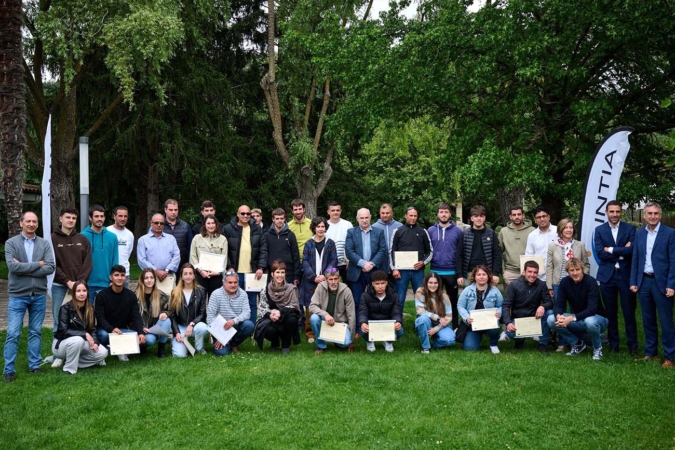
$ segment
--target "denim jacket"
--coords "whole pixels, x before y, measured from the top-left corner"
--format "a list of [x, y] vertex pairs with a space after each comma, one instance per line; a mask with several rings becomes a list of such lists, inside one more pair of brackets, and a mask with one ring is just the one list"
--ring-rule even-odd
[[[458, 301], [458, 311], [463, 320], [466, 320], [470, 315], [470, 311], [476, 308], [476, 283], [473, 283], [464, 289], [461, 294]], [[486, 309], [492, 308], [496, 308], [501, 315], [502, 311], [503, 297], [500, 291], [493, 285], [486, 294], [483, 302]]]

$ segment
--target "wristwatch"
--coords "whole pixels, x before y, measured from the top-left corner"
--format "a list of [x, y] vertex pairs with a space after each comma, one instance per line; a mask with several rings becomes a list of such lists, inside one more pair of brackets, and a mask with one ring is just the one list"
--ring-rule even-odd
[[572, 315], [572, 321], [575, 322], [577, 321], [575, 320], [577, 320], [575, 315]]

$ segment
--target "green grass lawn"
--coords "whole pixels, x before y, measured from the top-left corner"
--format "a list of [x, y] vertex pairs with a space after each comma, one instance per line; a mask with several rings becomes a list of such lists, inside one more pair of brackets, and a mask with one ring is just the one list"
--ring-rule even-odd
[[[357, 351], [351, 354], [331, 349], [320, 357], [313, 354], [314, 347], [304, 342], [288, 356], [261, 352], [249, 341], [241, 347], [243, 355], [218, 358], [210, 355], [189, 359], [157, 359], [153, 348], [148, 355], [133, 356], [127, 364], [109, 356], [108, 366], [86, 369], [73, 376], [44, 365], [45, 374], [31, 375], [27, 372], [26, 333], [24, 329], [15, 382], [0, 385], [0, 448], [95, 448], [150, 449], [233, 448], [237, 449], [372, 448], [530, 449], [667, 448], [675, 447], [675, 371], [664, 370], [656, 363], [635, 363], [626, 352], [616, 355], [606, 354], [601, 362], [592, 361], [590, 351], [573, 358], [554, 352], [549, 358], [539, 354], [533, 341], [527, 340], [524, 352], [514, 353], [512, 342], [500, 343], [501, 355], [491, 355], [485, 342], [480, 352], [468, 353], [456, 347], [421, 356], [411, 317], [406, 319], [404, 338], [395, 344], [395, 352], [387, 355], [379, 345], [376, 354], [367, 354], [363, 340], [357, 340]], [[51, 338], [43, 339], [43, 357], [49, 354]]]

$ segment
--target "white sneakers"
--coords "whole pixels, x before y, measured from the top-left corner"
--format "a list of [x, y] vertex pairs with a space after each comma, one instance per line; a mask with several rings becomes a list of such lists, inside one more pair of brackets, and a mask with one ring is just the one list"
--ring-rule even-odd
[[122, 355], [118, 355], [119, 360], [124, 362], [128, 362], [129, 360], [128, 356], [125, 354], [120, 354]]
[[307, 344], [311, 344], [315, 342], [315, 339], [313, 338], [308, 338], [307, 342], [309, 343]]
[[500, 354], [500, 350], [499, 350], [498, 346], [490, 346], [490, 349], [493, 354]]
[[375, 352], [376, 349], [375, 344], [374, 342], [368, 342], [367, 345], [367, 351], [371, 352]]
[[384, 342], [385, 351], [390, 353], [394, 351], [394, 348], [392, 343], [387, 341]]
[[63, 360], [59, 358], [55, 357], [54, 356], [53, 362], [51, 366], [53, 368], [58, 368], [62, 366], [63, 362]]

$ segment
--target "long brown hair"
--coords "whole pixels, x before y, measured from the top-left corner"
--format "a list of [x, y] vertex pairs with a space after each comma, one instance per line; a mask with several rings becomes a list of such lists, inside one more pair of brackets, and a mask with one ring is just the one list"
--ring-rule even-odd
[[[445, 305], [443, 301], [442, 288], [442, 281], [436, 273], [431, 271], [425, 276], [422, 291], [424, 296], [425, 308], [429, 312], [435, 311], [438, 315], [442, 317], [446, 315], [445, 310]], [[437, 280], [438, 284], [438, 288], [435, 292], [431, 292], [428, 288], [428, 281], [433, 278]]]
[[490, 268], [484, 265], [477, 265], [472, 271], [469, 278], [470, 283], [475, 283], [475, 275], [479, 269], [483, 271], [487, 274], [488, 278], [487, 288], [486, 291], [490, 291], [489, 290], [490, 287], [496, 285], [493, 281], [493, 274]]
[[[194, 266], [190, 263], [186, 263], [182, 265], [179, 272], [180, 278], [176, 286], [172, 291], [170, 299], [170, 304], [169, 309], [179, 314], [183, 299], [183, 291], [185, 287], [182, 277], [185, 270], [189, 269], [195, 272]], [[197, 286], [196, 281], [193, 281], [193, 291], [195, 291]]]
[[79, 280], [74, 283], [72, 288], [71, 293], [73, 300], [70, 302], [75, 302], [75, 294], [79, 285], [84, 286], [87, 292], [87, 297], [85, 298], [84, 305], [85, 310], [84, 317], [76, 303], [72, 303], [72, 307], [73, 306], [78, 316], [85, 324], [86, 329], [91, 329], [95, 327], [94, 318], [94, 312], [90, 301], [89, 300], [89, 287], [83, 280]]
[[[142, 315], [146, 310], [145, 294], [150, 293], [150, 301], [152, 317], [156, 318], [159, 316], [161, 307], [160, 302], [160, 292], [157, 286], [158, 279], [154, 272], [154, 270], [148, 267], [141, 272], [135, 292], [139, 303], [139, 311]], [[146, 288], [144, 284], [145, 273], [152, 273], [155, 282], [150, 292], [146, 292]]]

